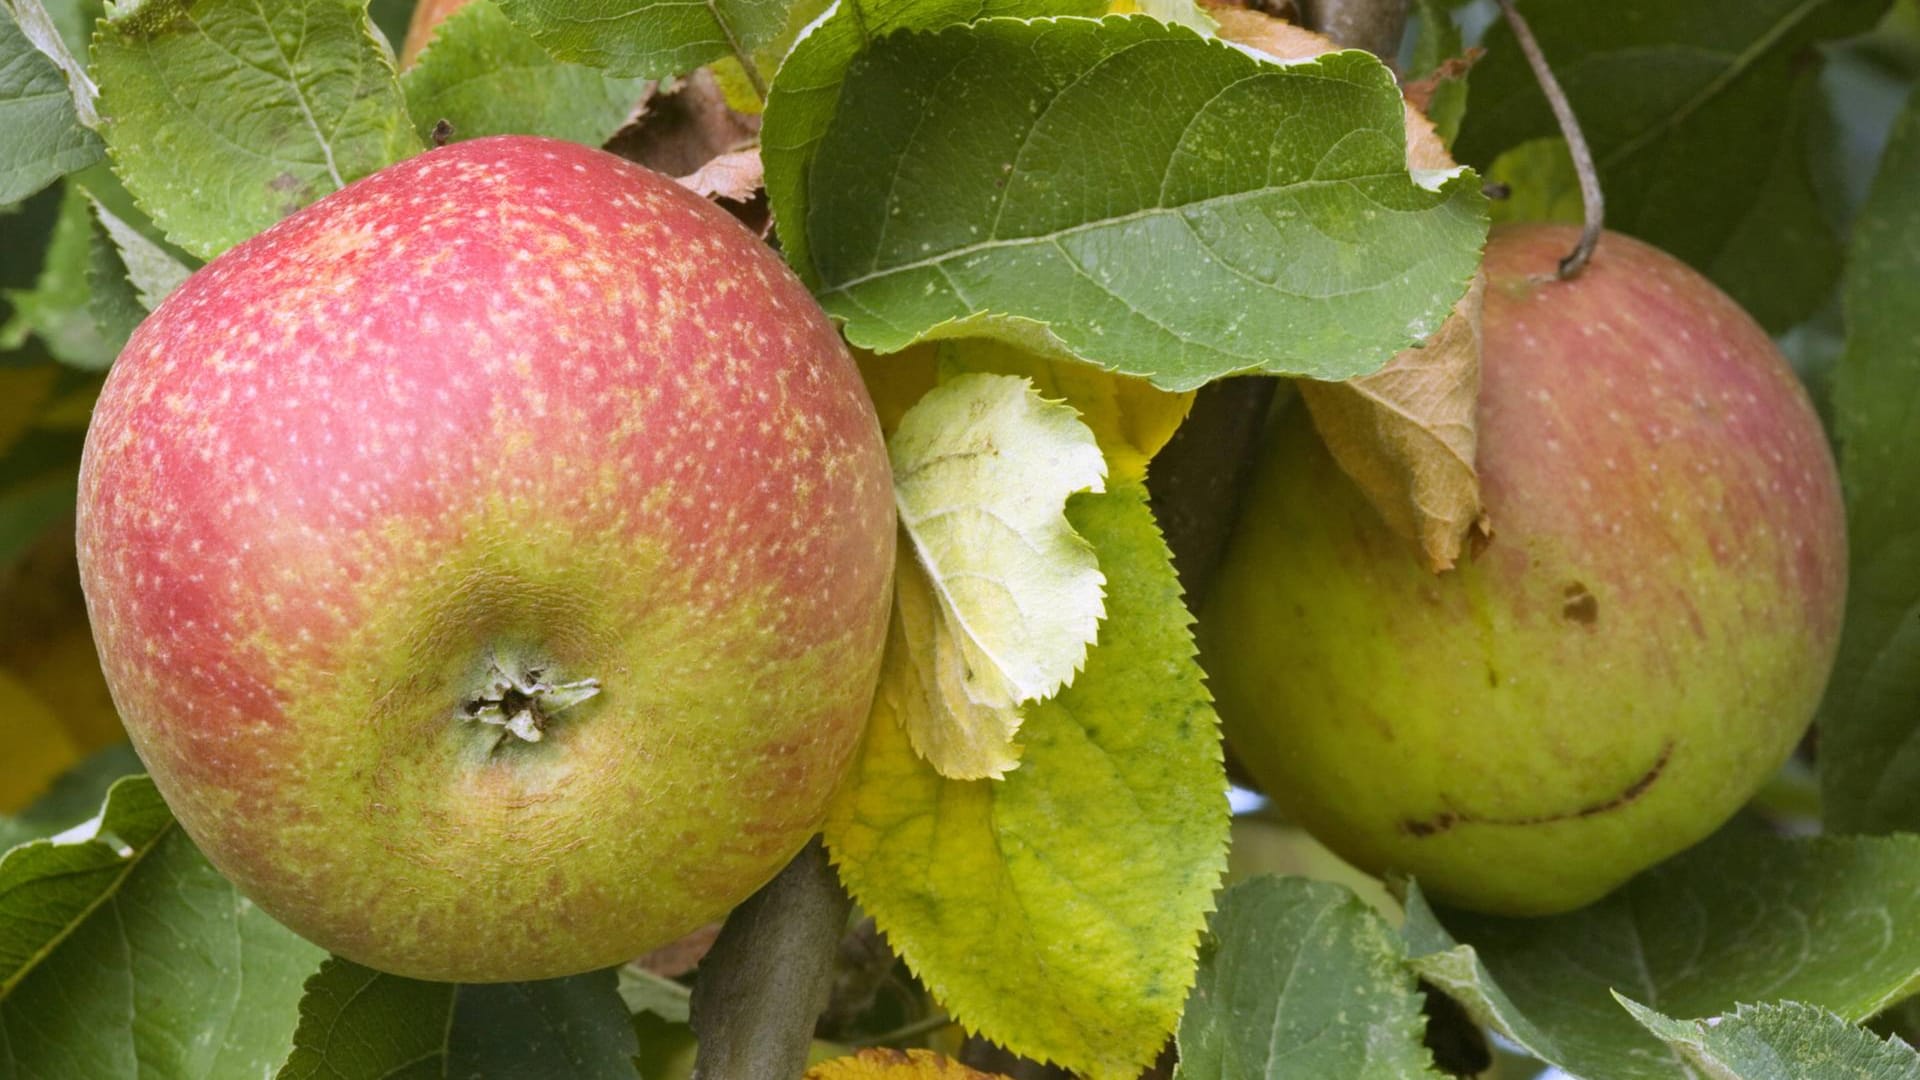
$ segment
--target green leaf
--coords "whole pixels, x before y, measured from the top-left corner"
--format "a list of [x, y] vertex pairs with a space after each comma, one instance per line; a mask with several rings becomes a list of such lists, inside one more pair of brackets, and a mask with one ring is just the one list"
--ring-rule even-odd
[[102, 222], [97, 217], [90, 232], [86, 274], [88, 293], [88, 311], [95, 325], [116, 356], [150, 309], [142, 304], [138, 290], [130, 278], [130, 272]]
[[372, 1080], [510, 1076], [517, 1080], [608, 1080], [637, 1077], [632, 1058], [640, 1051], [612, 970], [549, 981], [486, 985], [425, 982], [384, 974], [338, 958], [329, 958], [306, 983], [293, 1051], [277, 1074], [278, 1080]]
[[1199, 977], [1180, 1024], [1177, 1080], [1248, 1080], [1291, 1077], [1364, 1080], [1437, 1077], [1422, 1039], [1425, 1023], [1417, 982], [1405, 965], [1405, 943], [1384, 920], [1346, 888], [1296, 877], [1262, 876], [1237, 885], [1225, 892], [1201, 954]]
[[1433, 124], [1442, 141], [1450, 146], [1457, 137], [1467, 106], [1468, 82], [1464, 75], [1449, 74], [1442, 70], [1447, 63], [1461, 58], [1465, 51], [1461, 33], [1446, 5], [1437, 0], [1418, 0], [1413, 13], [1418, 32], [1409, 73], [1409, 81], [1432, 79], [1434, 83], [1430, 98], [1423, 112]]
[[39, 338], [54, 357], [71, 366], [87, 370], [100, 370], [110, 365], [118, 351], [116, 343], [97, 327], [89, 302], [88, 271], [93, 224], [87, 194], [80, 185], [70, 180], [66, 183], [59, 214], [39, 275], [32, 290], [5, 292], [15, 311], [0, 331], [0, 349], [18, 348], [30, 334]]
[[122, 777], [141, 773], [143, 766], [129, 744], [122, 741], [93, 754], [57, 779], [49, 790], [24, 811], [10, 817], [0, 817], [0, 851], [31, 840], [41, 839], [83, 822], [98, 811], [111, 785]]
[[191, 273], [171, 253], [109, 210], [100, 200], [89, 198], [94, 221], [90, 236], [87, 272], [88, 308], [96, 326], [116, 356], [141, 321]]
[[406, 112], [391, 55], [367, 19], [365, 4], [354, 0], [147, 0], [123, 7], [102, 25], [94, 44], [94, 69], [101, 83], [106, 139], [120, 177], [170, 239], [198, 257], [209, 258], [326, 194], [423, 149]]
[[178, 827], [146, 777], [132, 777], [114, 784], [96, 821], [71, 841], [34, 841], [0, 857], [0, 1077], [113, 1077], [134, 1075], [212, 1077], [267, 1075], [291, 1046], [301, 982], [323, 954], [261, 913], [210, 866]]
[[1657, 1004], [1664, 1013], [1689, 1018], [1719, 1015], [1743, 1001], [1795, 999], [1859, 1021], [1920, 989], [1920, 936], [1906, 931], [1920, 920], [1920, 837], [1789, 839], [1735, 827], [1637, 877], [1625, 888], [1581, 911], [1549, 918], [1509, 919], [1455, 912], [1437, 915], [1416, 892], [1408, 897], [1407, 935], [1415, 969], [1464, 1003], [1470, 1012], [1530, 1052], [1578, 1076], [1609, 1080], [1665, 1080], [1675, 1074], [1680, 1059], [1618, 1007], [1613, 992]]
[[415, 65], [400, 76], [410, 115], [424, 138], [442, 118], [451, 124], [455, 140], [510, 133], [538, 134], [598, 146], [619, 130], [647, 86], [644, 79], [611, 77], [592, 67], [556, 61], [526, 32], [507, 19], [492, 0], [472, 0], [442, 22]]
[[810, 286], [819, 279], [808, 249], [805, 222], [809, 197], [808, 181], [814, 154], [834, 115], [849, 64], [876, 39], [905, 30], [933, 30], [994, 16], [1099, 15], [1107, 9], [1105, 0], [843, 0], [796, 42], [774, 77], [764, 110], [761, 145], [770, 208], [779, 229], [783, 255]]
[[[1838, 270], [1838, 245], [1813, 193], [1807, 124], [1820, 103], [1810, 65], [1819, 64], [1814, 44], [1864, 31], [1886, 10], [1888, 0], [1631, 0], [1603, 5], [1579, 0], [1530, 0], [1524, 11], [1578, 116], [1600, 168], [1609, 226], [1645, 238], [1706, 272], [1765, 325], [1778, 332], [1817, 308]], [[1483, 166], [1510, 147], [1559, 132], [1509, 29], [1503, 22], [1487, 36], [1487, 54], [1469, 78], [1475, 106], [1466, 116], [1455, 151], [1463, 161]]]
[[805, 222], [822, 302], [855, 344], [887, 353], [928, 338], [986, 334], [1184, 389], [1233, 372], [1258, 371], [1343, 379], [1371, 372], [1436, 329], [1471, 282], [1485, 230], [1484, 199], [1472, 174], [1455, 173], [1434, 191], [1405, 170], [1402, 102], [1392, 74], [1369, 54], [1342, 51], [1286, 66], [1140, 15], [1100, 19], [987, 20], [930, 34], [898, 34], [875, 43], [850, 66], [837, 109], [813, 157]]
[[1135, 1077], [1171, 1032], [1193, 977], [1195, 948], [1224, 865], [1228, 818], [1217, 725], [1193, 653], [1189, 614], [1140, 485], [1129, 483], [1069, 503], [1068, 520], [1094, 546], [1108, 582], [1107, 617], [1082, 673], [1060, 695], [1025, 708], [1023, 762], [1002, 781], [944, 779], [916, 754], [881, 696], [863, 748], [829, 814], [825, 835], [844, 882], [921, 979], [959, 1022], [1028, 1057], [1054, 1060], [1097, 1079]]
[[1828, 1011], [1798, 1002], [1742, 1007], [1714, 1021], [1677, 1021], [1622, 996], [1619, 1003], [1687, 1062], [1717, 1080], [1920, 1080], [1920, 1055], [1898, 1038], [1884, 1041]]
[[1490, 217], [1495, 224], [1511, 222], [1557, 222], [1577, 224], [1583, 222], [1584, 212], [1578, 177], [1566, 141], [1557, 135], [1527, 141], [1502, 153], [1487, 169], [1487, 182], [1507, 187], [1506, 197], [1490, 204]]
[[104, 148], [98, 136], [81, 122], [73, 95], [59, 65], [39, 50], [15, 20], [12, 3], [0, 4], [0, 206], [7, 206], [28, 197], [62, 176], [92, 164], [103, 156]]
[[647, 1013], [671, 1023], [686, 1024], [690, 1015], [690, 990], [678, 982], [653, 973], [630, 963], [617, 969], [617, 991], [631, 1014]]
[[1821, 718], [1821, 768], [1823, 801], [1830, 827], [1848, 831], [1920, 830], [1920, 638], [1920, 474], [1908, 466], [1914, 447], [1920, 444], [1920, 308], [1913, 303], [1913, 284], [1920, 279], [1920, 94], [1913, 96], [1898, 121], [1869, 198], [1856, 220], [1845, 290], [1848, 341], [1834, 379], [1835, 425], [1848, 504], [1851, 585], [1840, 652]]
[[655, 78], [681, 74], [730, 55], [741, 60], [753, 78], [759, 78], [754, 52], [779, 38], [787, 23], [792, 0], [704, 0], [695, 4], [680, 0], [501, 0], [502, 9], [513, 21], [528, 30], [543, 48], [558, 59], [605, 69], [613, 76]]
[[1103, 616], [1102, 577], [1094, 550], [1070, 526], [1064, 513], [1070, 495], [1102, 489], [1107, 466], [1093, 434], [1068, 405], [1043, 400], [1025, 378], [968, 373], [936, 387], [907, 411], [889, 442], [896, 502], [907, 543], [902, 543], [894, 629], [903, 636], [887, 661], [906, 665], [898, 684], [905, 692], [893, 703], [916, 750], [943, 775], [957, 779], [998, 778], [1018, 764], [1019, 704], [1052, 696], [1080, 670]]

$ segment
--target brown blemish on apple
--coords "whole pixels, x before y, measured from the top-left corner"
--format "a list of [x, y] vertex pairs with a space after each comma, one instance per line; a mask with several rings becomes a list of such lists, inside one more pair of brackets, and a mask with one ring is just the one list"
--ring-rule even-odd
[[1507, 827], [1541, 825], [1583, 819], [1621, 808], [1639, 799], [1663, 775], [1675, 749], [1674, 740], [1668, 740], [1654, 761], [1642, 774], [1616, 794], [1602, 800], [1569, 811], [1521, 818], [1483, 818], [1452, 810], [1446, 810], [1426, 819], [1403, 821], [1399, 828], [1405, 835], [1418, 839], [1440, 834], [1462, 825], [1478, 825]]
[[1564, 602], [1562, 608], [1562, 616], [1566, 619], [1591, 628], [1597, 621], [1599, 608], [1597, 599], [1582, 582], [1575, 581], [1567, 585], [1563, 591]]

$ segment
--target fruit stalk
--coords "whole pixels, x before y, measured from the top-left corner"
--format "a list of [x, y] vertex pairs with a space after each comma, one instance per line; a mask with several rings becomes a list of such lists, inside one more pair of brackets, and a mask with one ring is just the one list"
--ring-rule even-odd
[[1568, 147], [1580, 185], [1583, 209], [1583, 227], [1578, 243], [1558, 264], [1558, 276], [1564, 280], [1577, 276], [1590, 260], [1604, 229], [1604, 200], [1594, 159], [1577, 117], [1524, 17], [1519, 14], [1512, 0], [1499, 0], [1503, 15], [1513, 31], [1517, 42], [1549, 104]]

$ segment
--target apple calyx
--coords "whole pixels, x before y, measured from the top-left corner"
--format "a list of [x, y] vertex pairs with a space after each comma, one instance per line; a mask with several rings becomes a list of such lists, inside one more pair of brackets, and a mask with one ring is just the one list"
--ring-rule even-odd
[[546, 727], [555, 715], [599, 694], [602, 688], [599, 680], [591, 677], [567, 682], [546, 681], [544, 667], [530, 667], [519, 673], [508, 670], [497, 657], [492, 660], [486, 684], [481, 693], [467, 700], [463, 706], [463, 715], [472, 721], [503, 727], [504, 731], [527, 743], [541, 742]]

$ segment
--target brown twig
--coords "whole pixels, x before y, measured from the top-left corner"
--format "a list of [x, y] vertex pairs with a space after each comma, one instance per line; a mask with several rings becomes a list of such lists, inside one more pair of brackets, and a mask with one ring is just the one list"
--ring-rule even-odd
[[1584, 215], [1583, 232], [1574, 249], [1559, 262], [1558, 274], [1561, 279], [1573, 278], [1585, 267], [1598, 243], [1604, 226], [1604, 201], [1595, 162], [1576, 115], [1551, 69], [1528, 23], [1517, 11], [1513, 0], [1499, 0], [1499, 4], [1520, 48], [1546, 97], [1569, 149], [1580, 185]]

